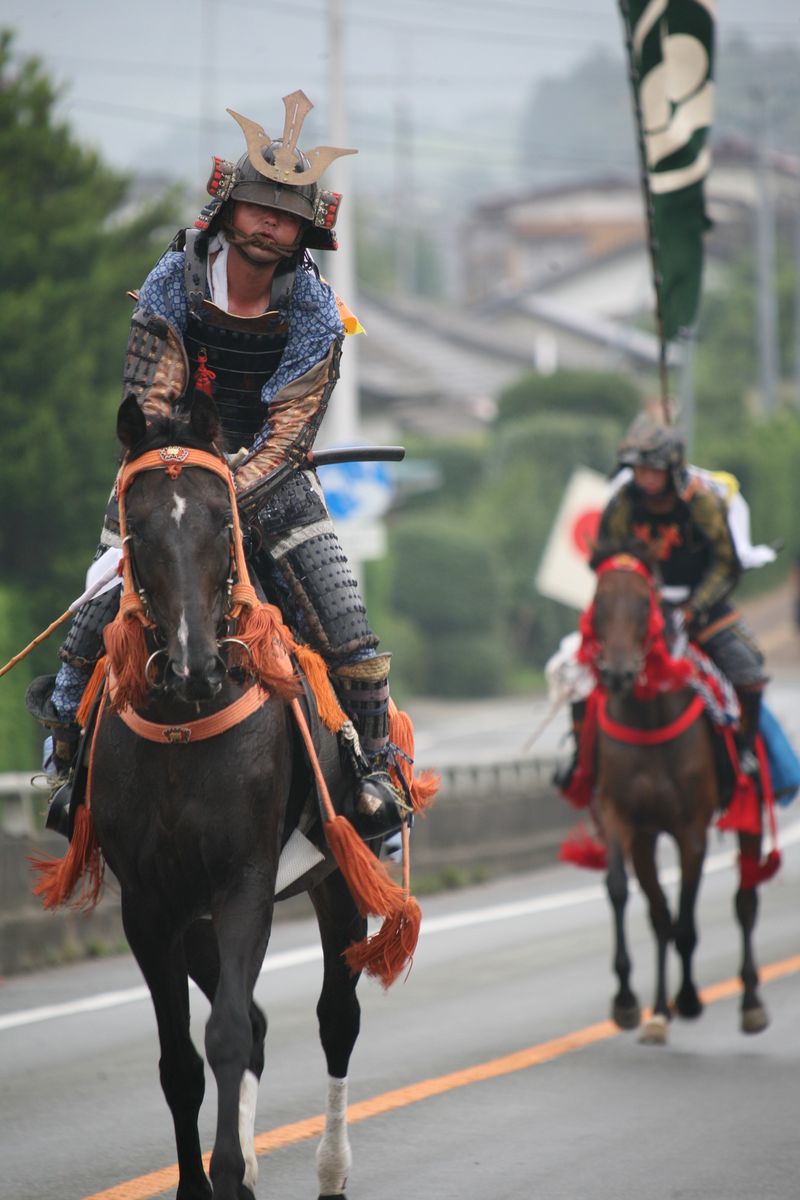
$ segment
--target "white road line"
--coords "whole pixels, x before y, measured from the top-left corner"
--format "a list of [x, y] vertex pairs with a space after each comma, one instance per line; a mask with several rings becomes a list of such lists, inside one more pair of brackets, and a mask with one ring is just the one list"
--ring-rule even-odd
[[[453, 930], [559, 910], [604, 899], [606, 894], [604, 885], [597, 884], [512, 903], [501, 904], [423, 920], [420, 936], [427, 937]], [[0, 1032], [11, 1029], [55, 1019], [105, 1010], [151, 999], [147, 986], [142, 986], [98, 994], [74, 1001], [22, 1010], [0, 1016]], [[261, 975], [287, 969], [321, 960], [321, 947], [316, 944], [267, 956], [261, 970]], [[704, 875], [734, 868], [736, 855], [729, 850], [707, 856], [704, 866]], [[782, 850], [800, 843], [800, 821], [781, 829], [779, 841]], [[666, 886], [679, 880], [679, 869], [676, 865], [660, 872], [660, 878]], [[630, 880], [631, 892], [637, 891], [636, 881]]]

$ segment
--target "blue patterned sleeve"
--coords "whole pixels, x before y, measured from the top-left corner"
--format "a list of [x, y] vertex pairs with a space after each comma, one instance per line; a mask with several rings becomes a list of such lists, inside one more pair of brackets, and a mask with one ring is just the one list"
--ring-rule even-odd
[[139, 302], [141, 307], [149, 312], [165, 318], [182, 338], [185, 331], [187, 320], [187, 301], [184, 277], [184, 253], [179, 251], [167, 251], [149, 274], [140, 290]]
[[264, 386], [261, 398], [267, 406], [281, 389], [306, 373], [326, 356], [333, 341], [344, 337], [344, 328], [339, 315], [335, 295], [330, 285], [318, 279], [316, 275], [301, 268], [297, 273], [289, 313], [287, 343], [277, 370]]

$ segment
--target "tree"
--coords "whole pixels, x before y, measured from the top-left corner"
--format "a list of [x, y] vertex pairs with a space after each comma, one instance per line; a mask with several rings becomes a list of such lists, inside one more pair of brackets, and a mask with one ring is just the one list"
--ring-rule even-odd
[[[93, 551], [116, 468], [115, 418], [131, 308], [127, 290], [140, 284], [177, 221], [174, 195], [165, 195], [141, 206], [132, 216], [121, 215], [130, 192], [129, 180], [105, 167], [97, 155], [78, 144], [67, 125], [56, 120], [57, 93], [37, 59], [14, 62], [11, 33], [0, 33], [0, 154], [5, 165], [4, 234], [0, 248], [0, 360], [3, 364], [0, 423], [3, 433], [3, 462], [0, 474], [0, 555], [2, 559], [5, 612], [23, 614], [16, 649], [24, 644], [23, 627], [41, 629], [81, 590], [82, 577]], [[52, 663], [53, 647], [37, 661]], [[16, 668], [14, 687], [19, 688], [23, 669]]]

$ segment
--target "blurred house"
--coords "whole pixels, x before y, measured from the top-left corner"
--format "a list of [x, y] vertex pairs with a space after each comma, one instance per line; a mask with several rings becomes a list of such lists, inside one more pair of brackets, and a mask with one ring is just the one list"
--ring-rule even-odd
[[[368, 332], [359, 355], [363, 415], [390, 418], [398, 428], [434, 433], [477, 428], [490, 419], [496, 394], [525, 369], [548, 373], [560, 368], [623, 371], [641, 380], [644, 391], [655, 386], [658, 368], [658, 341], [651, 332], [654, 303], [641, 192], [637, 177], [606, 175], [483, 200], [475, 207], [459, 236], [460, 303], [431, 302], [415, 297], [359, 295], [359, 315]], [[706, 203], [714, 226], [706, 238], [704, 286], [708, 291], [719, 284], [721, 267], [755, 242], [756, 212], [767, 189], [778, 227], [792, 228], [800, 208], [800, 168], [795, 158], [774, 153], [766, 156], [765, 170], [759, 175], [753, 144], [728, 138], [715, 145], [713, 167], [706, 185]], [[679, 347], [669, 353], [673, 365], [681, 361]]]

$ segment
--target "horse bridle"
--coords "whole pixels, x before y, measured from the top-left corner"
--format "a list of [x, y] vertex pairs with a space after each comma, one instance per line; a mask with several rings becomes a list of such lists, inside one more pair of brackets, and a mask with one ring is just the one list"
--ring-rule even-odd
[[[133, 534], [128, 532], [125, 499], [126, 492], [137, 477], [147, 471], [162, 470], [174, 481], [179, 477], [184, 467], [194, 467], [210, 471], [224, 481], [228, 489], [232, 515], [229, 524], [231, 570], [225, 584], [226, 596], [222, 622], [234, 621], [244, 605], [252, 605], [256, 600], [246, 565], [235, 489], [231, 472], [226, 462], [210, 452], [178, 445], [169, 446], [147, 452], [134, 460], [123, 463], [116, 484], [123, 555], [122, 563], [123, 593], [121, 608], [126, 615], [135, 616], [145, 628], [160, 634], [146, 592], [138, 585], [132, 551]], [[151, 689], [160, 686], [150, 678], [151, 667], [159, 656], [166, 653], [166, 647], [158, 647], [148, 658], [144, 669], [145, 681]], [[242, 639], [232, 636], [218, 638], [218, 646], [237, 644], [252, 659], [250, 648]]]

